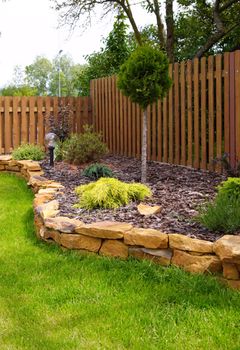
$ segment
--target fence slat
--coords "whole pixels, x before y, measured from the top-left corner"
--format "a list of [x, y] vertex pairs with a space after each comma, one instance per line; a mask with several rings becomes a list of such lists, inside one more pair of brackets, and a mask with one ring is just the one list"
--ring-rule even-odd
[[187, 130], [188, 128], [188, 133], [187, 144], [188, 142], [187, 148], [188, 152], [187, 153], [187, 165], [189, 166], [193, 166], [193, 154], [192, 150], [193, 144], [193, 134], [192, 109], [192, 63], [189, 59], [187, 62], [187, 111], [188, 109], [187, 116], [188, 123]]
[[240, 50], [239, 50], [235, 52], [235, 106], [236, 126], [236, 159], [238, 163], [240, 160]]
[[181, 96], [181, 163], [182, 165], [186, 165], [186, 95], [185, 91], [186, 87], [185, 76], [185, 62], [181, 62], [180, 69], [180, 76]]
[[208, 59], [208, 127], [209, 133], [208, 137], [209, 141], [209, 148], [208, 146], [209, 152], [209, 156], [208, 160], [209, 164], [209, 170], [213, 170], [214, 149], [214, 90], [213, 69], [214, 61], [213, 56], [209, 56]]
[[156, 145], [157, 131], [156, 110], [156, 103], [154, 102], [152, 106], [152, 147], [151, 158], [152, 160], [156, 160], [157, 158]]
[[162, 101], [160, 100], [158, 100], [157, 107], [157, 159], [158, 161], [162, 161], [162, 144], [163, 140], [162, 135]]
[[21, 144], [23, 143], [27, 143], [28, 141], [28, 130], [27, 113], [27, 101], [26, 97], [23, 96], [21, 100]]
[[18, 147], [20, 143], [20, 120], [18, 112], [18, 107], [20, 99], [20, 97], [16, 96], [14, 97], [13, 98], [13, 147], [14, 149]]
[[4, 116], [2, 110], [4, 110], [3, 108], [4, 98], [0, 96], [0, 154], [4, 153], [3, 145], [4, 141], [4, 132], [3, 134], [4, 128], [3, 124], [4, 120]]
[[207, 169], [207, 155], [206, 153], [207, 149], [206, 128], [206, 59], [204, 56], [201, 60], [201, 168], [205, 170]]
[[167, 98], [166, 96], [163, 100], [163, 161], [167, 163], [168, 161], [168, 131], [167, 114]]
[[[173, 109], [174, 105], [173, 96], [173, 84], [170, 88], [168, 95], [168, 149], [169, 147], [168, 154], [168, 161], [171, 163], [173, 163], [174, 157], [174, 139], [173, 135], [174, 131], [173, 118]], [[173, 76], [173, 66], [171, 63], [169, 66], [169, 74], [171, 80]]]
[[199, 149], [200, 151], [199, 138], [199, 60], [196, 58], [193, 63], [194, 65], [194, 115], [194, 167], [198, 169], [200, 166], [200, 154]]
[[176, 63], [174, 65], [174, 110], [175, 126], [174, 124], [175, 131], [174, 129], [175, 137], [175, 145], [174, 149], [175, 151], [174, 162], [175, 164], [179, 164], [180, 160], [180, 128], [179, 109], [179, 65], [180, 64]]
[[[222, 73], [222, 55], [217, 55], [216, 58], [216, 155], [219, 160], [222, 156]], [[221, 165], [218, 161], [216, 168], [216, 169], [219, 173], [221, 170]]]
[[10, 112], [9, 113], [10, 107], [10, 97], [5, 97], [4, 102], [4, 122], [5, 120], [4, 127], [4, 133], [5, 137], [4, 148], [5, 153], [9, 153], [10, 152], [11, 144], [11, 133], [10, 135], [11, 129]]
[[224, 53], [224, 152], [228, 154], [229, 154], [230, 150], [230, 133], [229, 135], [230, 127], [230, 105], [229, 100], [230, 90], [229, 71], [229, 53]]
[[32, 144], [36, 143], [35, 142], [35, 132], [36, 128], [35, 113], [34, 111], [35, 107], [35, 99], [31, 98], [29, 100], [29, 142]]

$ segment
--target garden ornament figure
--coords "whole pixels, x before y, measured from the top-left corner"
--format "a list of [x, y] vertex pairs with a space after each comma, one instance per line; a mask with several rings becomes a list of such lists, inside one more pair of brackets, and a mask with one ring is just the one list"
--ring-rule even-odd
[[50, 158], [50, 166], [54, 166], [54, 150], [56, 145], [57, 139], [57, 135], [55, 133], [49, 132], [51, 133], [47, 133], [45, 137], [45, 142], [47, 149], [48, 147]]

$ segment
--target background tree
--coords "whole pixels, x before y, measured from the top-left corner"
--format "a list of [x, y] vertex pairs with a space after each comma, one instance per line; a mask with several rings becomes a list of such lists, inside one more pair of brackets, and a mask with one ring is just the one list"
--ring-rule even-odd
[[108, 76], [116, 74], [119, 70], [121, 65], [126, 61], [130, 54], [133, 49], [132, 42], [132, 38], [128, 35], [127, 31], [128, 27], [126, 24], [126, 17], [121, 12], [116, 16], [112, 31], [109, 34], [107, 38], [103, 40], [103, 46], [99, 52], [95, 52], [85, 57], [87, 62], [85, 66], [80, 72], [79, 77], [79, 81], [80, 91], [81, 95], [89, 95], [90, 80]]
[[[159, 47], [167, 52], [170, 62], [175, 61], [174, 52], [180, 52], [176, 46], [180, 45], [190, 37], [194, 48], [189, 47], [191, 54], [191, 58], [196, 57], [200, 57], [208, 52], [216, 46], [224, 46], [232, 49], [239, 46], [239, 12], [240, 0], [234, 0], [196, 0], [165, 0], [165, 14], [162, 9], [161, 4], [158, 0], [143, 0], [139, 3], [148, 13], [152, 13], [155, 18], [155, 24]], [[64, 23], [70, 24], [73, 28], [78, 22], [82, 25], [85, 26], [91, 22], [91, 15], [97, 10], [104, 9], [103, 16], [111, 12], [116, 11], [116, 6], [120, 7], [130, 22], [137, 43], [142, 46], [143, 40], [140, 28], [137, 23], [133, 13], [133, 5], [127, 0], [52, 0], [55, 4], [56, 10], [60, 11], [60, 15]], [[191, 25], [197, 29], [197, 42], [194, 41], [195, 36], [192, 37], [189, 35], [194, 34]], [[173, 8], [175, 4], [178, 8], [177, 15], [174, 16]], [[186, 26], [182, 25], [180, 30], [179, 26], [184, 22]], [[201, 37], [201, 31], [205, 33]], [[178, 32], [175, 31], [178, 26]]]
[[49, 90], [49, 83], [50, 77], [53, 67], [52, 63], [46, 58], [45, 57], [37, 56], [35, 60], [32, 64], [25, 67], [26, 80], [27, 84], [37, 89], [37, 95], [47, 95]]
[[141, 179], [142, 183], [146, 183], [147, 171], [147, 107], [159, 98], [163, 98], [169, 89], [171, 84], [171, 81], [169, 77], [168, 70], [169, 63], [165, 54], [158, 49], [151, 46], [140, 46], [132, 53], [128, 59], [122, 66], [118, 75], [118, 87], [122, 90], [123, 94], [130, 97], [132, 101], [138, 103], [141, 107], [143, 111], [142, 128], [142, 149]]

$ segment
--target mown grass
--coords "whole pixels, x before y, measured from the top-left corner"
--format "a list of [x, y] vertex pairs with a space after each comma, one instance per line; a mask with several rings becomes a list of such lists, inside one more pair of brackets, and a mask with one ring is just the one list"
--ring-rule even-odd
[[32, 204], [33, 195], [23, 180], [6, 174], [0, 174], [0, 349], [28, 350], [75, 349], [137, 349], [162, 349], [167, 350], [240, 349], [240, 294], [221, 285], [213, 277], [187, 274], [178, 269], [170, 268], [166, 269], [145, 261], [122, 261], [93, 256], [82, 256], [75, 252], [64, 251], [54, 245], [39, 242], [34, 235]]

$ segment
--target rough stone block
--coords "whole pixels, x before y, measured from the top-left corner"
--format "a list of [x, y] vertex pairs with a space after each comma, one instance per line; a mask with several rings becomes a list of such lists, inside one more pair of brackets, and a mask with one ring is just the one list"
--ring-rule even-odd
[[101, 255], [112, 257], [117, 257], [125, 259], [128, 257], [128, 248], [123, 242], [115, 240], [105, 240], [103, 243], [99, 253]]
[[206, 253], [212, 253], [213, 251], [213, 244], [212, 242], [195, 239], [179, 234], [169, 234], [169, 247], [173, 249], [175, 249], [193, 252]]
[[133, 229], [124, 233], [124, 243], [128, 245], [137, 245], [142, 246], [146, 248], [150, 248], [154, 249], [161, 248], [168, 248], [168, 235], [157, 230], [153, 229], [133, 228]]
[[99, 250], [101, 246], [102, 240], [98, 238], [83, 236], [85, 235], [73, 234], [67, 234], [63, 233], [65, 234], [61, 234], [61, 237], [60, 242], [62, 246], [67, 248], [70, 249], [84, 249], [93, 252], [97, 253]]
[[196, 255], [192, 255], [186, 252], [179, 250], [174, 250], [172, 261], [172, 264], [183, 268], [184, 270], [195, 273], [204, 273], [206, 272], [217, 273], [222, 271], [222, 265], [220, 260], [217, 256], [211, 255], [201, 255], [203, 256]]
[[157, 205], [156, 206], [152, 206], [146, 205], [142, 203], [140, 203], [137, 207], [138, 212], [142, 215], [147, 216], [153, 215], [159, 213], [161, 211], [161, 207]]
[[72, 233], [74, 232], [76, 227], [79, 227], [84, 224], [79, 220], [61, 216], [56, 216], [58, 217], [51, 218], [47, 218], [45, 221], [45, 226], [48, 228], [55, 230], [57, 230], [64, 233]]
[[171, 262], [172, 254], [172, 250], [170, 249], [155, 249], [157, 250], [143, 248], [129, 247], [129, 256], [131, 256], [140, 259], [147, 259], [164, 266], [169, 266]]
[[103, 222], [98, 222], [82, 226], [81, 226], [75, 230], [77, 233], [93, 237], [105, 238], [110, 239], [119, 239], [123, 238], [124, 233], [132, 228], [132, 225], [127, 223], [117, 222], [105, 221], [101, 221]]
[[213, 250], [220, 258], [223, 262], [226, 262], [240, 264], [240, 236], [229, 235], [225, 235], [214, 243]]
[[239, 272], [236, 265], [231, 263], [223, 263], [223, 276], [224, 278], [234, 280], [238, 280], [240, 278], [239, 273]]

